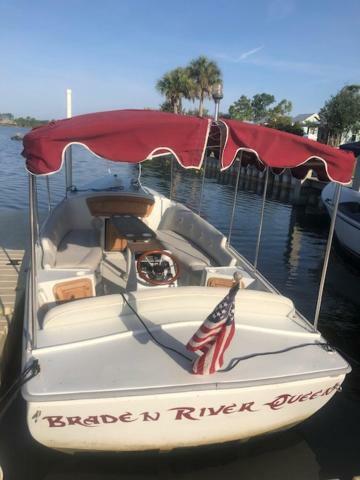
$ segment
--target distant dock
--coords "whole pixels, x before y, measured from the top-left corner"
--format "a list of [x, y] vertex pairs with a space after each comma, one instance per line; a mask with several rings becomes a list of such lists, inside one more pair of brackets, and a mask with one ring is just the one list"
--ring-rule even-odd
[[[314, 207], [324, 210], [321, 200], [320, 194], [325, 184], [309, 174], [303, 180], [299, 180], [292, 176], [290, 172], [286, 170], [285, 172], [279, 175], [270, 174], [269, 178], [268, 193], [269, 198], [276, 199], [286, 203]], [[246, 167], [242, 166], [240, 172], [239, 190], [251, 190], [261, 194], [264, 186], [265, 177], [265, 173], [253, 166]], [[217, 178], [220, 183], [235, 185], [238, 172], [238, 164], [235, 162], [231, 167], [224, 171], [220, 171], [218, 160], [212, 157], [208, 157], [206, 163], [206, 176], [209, 178]]]

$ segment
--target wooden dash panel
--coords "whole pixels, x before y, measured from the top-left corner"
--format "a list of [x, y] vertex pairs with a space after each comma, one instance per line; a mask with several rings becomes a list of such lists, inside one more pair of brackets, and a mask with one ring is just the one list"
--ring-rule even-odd
[[95, 197], [87, 198], [87, 204], [90, 211], [93, 216], [104, 216], [104, 217], [116, 215], [128, 214], [143, 218], [149, 216], [154, 206], [154, 200], [146, 198], [127, 196], [99, 196]]

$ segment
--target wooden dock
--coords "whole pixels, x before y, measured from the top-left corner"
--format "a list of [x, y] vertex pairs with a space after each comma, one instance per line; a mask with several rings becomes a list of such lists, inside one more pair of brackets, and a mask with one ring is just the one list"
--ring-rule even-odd
[[9, 325], [11, 321], [15, 307], [17, 295], [18, 279], [20, 272], [21, 264], [24, 254], [24, 250], [20, 250], [8, 249], [0, 246], [0, 358], [8, 332]]
[[5, 316], [12, 315], [14, 309], [16, 297], [16, 291], [18, 278], [24, 253], [24, 250], [11, 250], [0, 246], [0, 315]]
[[[21, 272], [21, 265], [28, 236], [27, 231], [27, 212], [19, 210], [0, 210], [0, 363], [5, 342], [9, 331], [9, 327], [12, 321], [15, 307], [18, 300], [23, 297], [19, 289], [19, 276]], [[22, 290], [25, 285], [21, 285]]]

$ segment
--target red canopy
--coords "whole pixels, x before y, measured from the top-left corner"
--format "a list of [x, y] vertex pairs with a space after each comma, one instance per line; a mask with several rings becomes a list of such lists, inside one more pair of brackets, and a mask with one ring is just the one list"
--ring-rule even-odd
[[62, 167], [66, 148], [72, 144], [82, 144], [99, 156], [113, 161], [137, 163], [156, 156], [172, 153], [184, 168], [200, 168], [204, 156], [211, 120], [207, 119], [155, 111], [127, 110], [120, 110], [82, 115], [51, 123], [33, 130], [26, 135], [23, 141], [24, 147], [23, 154], [26, 158], [27, 169], [32, 173], [37, 175], [54, 173]]
[[345, 184], [351, 182], [355, 161], [355, 157], [351, 152], [347, 152], [295, 135], [270, 128], [234, 120], [223, 119], [221, 121], [225, 127], [225, 138], [223, 142], [221, 161], [221, 169], [226, 169], [233, 163], [239, 151], [251, 152], [253, 157], [247, 155], [246, 163], [256, 162], [260, 168], [267, 166], [272, 168], [277, 172], [289, 168], [294, 176], [298, 178], [304, 178], [310, 169], [315, 170], [320, 180], [329, 181], [334, 181]]
[[218, 149], [222, 169], [228, 168], [234, 161], [240, 150], [248, 152], [246, 162], [254, 162], [261, 168], [268, 166], [279, 172], [288, 167], [296, 177], [303, 178], [310, 169], [315, 169], [320, 179], [346, 183], [351, 181], [355, 159], [353, 153], [344, 151], [287, 133], [269, 128], [238, 121], [223, 119], [216, 124], [211, 124], [211, 120], [202, 118], [155, 111], [129, 110], [121, 110], [83, 115], [51, 123], [33, 130], [24, 137], [24, 149], [23, 154], [26, 158], [27, 169], [32, 173], [37, 175], [54, 173], [62, 167], [66, 148], [72, 144], [82, 144], [98, 156], [114, 161], [136, 163], [161, 155], [172, 153], [184, 168], [200, 168], [207, 147]]

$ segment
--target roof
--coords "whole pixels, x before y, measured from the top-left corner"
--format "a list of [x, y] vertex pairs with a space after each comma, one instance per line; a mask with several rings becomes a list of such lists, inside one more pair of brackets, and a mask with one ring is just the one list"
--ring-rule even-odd
[[305, 122], [311, 117], [315, 115], [319, 115], [316, 113], [307, 113], [305, 114], [300, 114], [296, 116], [292, 119], [294, 123], [300, 123]]

